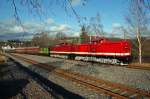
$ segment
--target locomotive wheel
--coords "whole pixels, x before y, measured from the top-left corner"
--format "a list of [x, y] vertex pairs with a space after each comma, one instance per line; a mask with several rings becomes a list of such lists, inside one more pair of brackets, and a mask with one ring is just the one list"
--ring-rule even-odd
[[68, 57], [68, 59], [74, 60], [75, 59], [75, 55], [73, 54], [69, 54]]

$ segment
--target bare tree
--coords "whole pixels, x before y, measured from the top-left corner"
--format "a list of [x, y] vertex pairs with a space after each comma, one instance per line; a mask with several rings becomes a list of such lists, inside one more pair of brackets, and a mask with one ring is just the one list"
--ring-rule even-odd
[[37, 33], [33, 35], [32, 42], [32, 46], [39, 46], [39, 37], [38, 33]]
[[[23, 27], [20, 15], [22, 14], [20, 13], [19, 12], [19, 7], [21, 6], [26, 9], [31, 13], [29, 14], [33, 14], [33, 13], [38, 15], [38, 16], [41, 20], [41, 17], [45, 15], [45, 13], [50, 13], [55, 14], [52, 11], [56, 8], [52, 6], [54, 5], [58, 5], [63, 8], [67, 15], [70, 12], [68, 11], [72, 11], [72, 12], [75, 16], [76, 17], [78, 22], [80, 23], [81, 19], [81, 17], [76, 11], [73, 6], [73, 3], [77, 1], [75, 0], [50, 0], [46, 3], [48, 3], [50, 8], [52, 9], [48, 11], [50, 12], [45, 12], [44, 9], [45, 11], [44, 6], [44, 2], [46, 1], [42, 0], [9, 0], [7, 1], [13, 9], [14, 13], [13, 13], [15, 18], [19, 24], [20, 25]], [[88, 0], [82, 0], [80, 1], [83, 6], [85, 6]]]
[[143, 3], [141, 3], [141, 0], [131, 0], [130, 3], [129, 9], [129, 13], [127, 17], [126, 16], [126, 21], [127, 21], [132, 30], [133, 33], [133, 30], [135, 34], [137, 39], [138, 45], [139, 61], [140, 65], [142, 62], [142, 43], [143, 45], [142, 38], [143, 34], [145, 30], [146, 28], [147, 30], [147, 26], [149, 22], [147, 21], [149, 21], [147, 13], [145, 9], [145, 5], [144, 7]]
[[56, 37], [56, 39], [61, 40], [66, 38], [66, 34], [62, 32], [57, 32]]
[[35, 34], [32, 40], [33, 45], [36, 46], [44, 47], [48, 47], [49, 43], [49, 38], [47, 33], [41, 32], [43, 33], [39, 33]]
[[92, 17], [91, 16], [90, 21], [88, 26], [89, 32], [94, 32], [94, 34], [96, 34], [98, 36], [104, 36], [103, 27], [103, 25], [101, 23], [101, 18], [99, 13], [96, 13], [98, 14], [94, 17]]
[[96, 13], [98, 14], [94, 17], [90, 17], [89, 19], [85, 17], [83, 18], [85, 22], [82, 23], [81, 28], [81, 34], [80, 35], [81, 43], [83, 43], [91, 41], [91, 37], [92, 35], [95, 36], [93, 35], [98, 36], [102, 36], [103, 38], [104, 35], [103, 26], [101, 22], [101, 18], [99, 13]]
[[[56, 15], [54, 14], [57, 13], [53, 10], [55, 10], [55, 6], [52, 5], [57, 5], [61, 7], [66, 13], [66, 15], [70, 16], [75, 15], [76, 18], [79, 24], [81, 24], [82, 19], [81, 17], [74, 8], [73, 3], [77, 1], [75, 0], [47, 0], [49, 1], [43, 0], [7, 0], [5, 1], [9, 4], [8, 5], [12, 7], [13, 14], [19, 26], [21, 26], [23, 30], [23, 35], [22, 35], [24, 39], [25, 33], [27, 33], [22, 22], [21, 14], [22, 14], [19, 10], [21, 9], [18, 7], [22, 7], [25, 11], [27, 11], [32, 15], [34, 15], [34, 18], [36, 14], [38, 19], [39, 18], [41, 21], [43, 16], [44, 17], [45, 17], [49, 15], [50, 14]], [[88, 0], [80, 0], [81, 5], [84, 6], [85, 6]], [[45, 4], [49, 4], [48, 5], [50, 9], [51, 10], [45, 10], [44, 8]], [[46, 2], [48, 3], [45, 3]]]
[[[119, 25], [121, 26], [113, 27], [112, 33], [117, 32], [121, 33], [121, 37], [122, 37], [124, 38], [122, 39], [127, 39], [127, 35], [128, 33], [127, 29], [123, 26]], [[123, 35], [124, 36], [122, 36], [122, 35]]]
[[141, 0], [139, 1], [143, 4], [146, 9], [150, 10], [150, 0]]

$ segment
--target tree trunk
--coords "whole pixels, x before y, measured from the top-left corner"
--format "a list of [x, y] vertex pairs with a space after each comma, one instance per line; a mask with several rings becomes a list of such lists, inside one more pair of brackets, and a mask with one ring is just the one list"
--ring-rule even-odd
[[138, 52], [139, 56], [138, 57], [140, 65], [142, 62], [142, 48], [141, 41], [140, 30], [141, 29], [137, 28], [137, 34], [138, 46]]
[[141, 42], [139, 42], [139, 62], [141, 65], [142, 61], [142, 53]]

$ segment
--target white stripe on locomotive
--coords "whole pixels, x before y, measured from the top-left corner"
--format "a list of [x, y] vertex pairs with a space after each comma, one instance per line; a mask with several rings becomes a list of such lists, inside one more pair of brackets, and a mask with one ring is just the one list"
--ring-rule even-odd
[[131, 54], [129, 53], [101, 53], [97, 52], [97, 53], [83, 52], [63, 52], [53, 51], [49, 52], [51, 53], [64, 54], [79, 54], [92, 55], [104, 55], [108, 56], [106, 55], [111, 56], [129, 56]]

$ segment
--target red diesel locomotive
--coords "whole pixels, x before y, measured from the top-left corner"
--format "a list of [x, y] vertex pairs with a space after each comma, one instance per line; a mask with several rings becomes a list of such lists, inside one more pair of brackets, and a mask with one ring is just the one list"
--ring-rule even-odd
[[91, 61], [103, 63], [114, 64], [118, 64], [123, 65], [128, 64], [131, 60], [131, 43], [128, 41], [124, 40], [116, 41], [112, 41], [104, 38], [100, 38], [102, 39], [97, 40], [84, 44], [69, 44], [65, 43], [60, 45], [50, 46], [49, 48], [45, 48], [49, 51], [44, 52], [46, 51], [41, 50], [42, 48], [36, 47], [32, 47], [16, 48], [15, 51], [17, 53], [36, 54], [42, 54], [49, 55], [53, 57], [67, 58], [70, 59], [80, 60], [87, 61]]
[[103, 38], [100, 39], [86, 44], [73, 44], [75, 45], [69, 44], [63, 44], [50, 47], [49, 46], [50, 54], [51, 56], [56, 57], [66, 58], [78, 60], [91, 61], [100, 62], [100, 63], [117, 64], [124, 65], [129, 63], [131, 60], [131, 44], [130, 42], [125, 40], [117, 41], [111, 41], [107, 39]]

